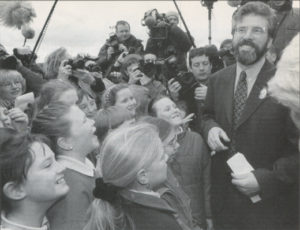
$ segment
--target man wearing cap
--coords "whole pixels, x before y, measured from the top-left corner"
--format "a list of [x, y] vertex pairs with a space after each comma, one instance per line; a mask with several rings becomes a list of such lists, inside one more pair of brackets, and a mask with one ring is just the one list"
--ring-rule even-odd
[[170, 11], [166, 13], [166, 18], [167, 16], [168, 22], [172, 25], [177, 25], [178, 27], [179, 21], [179, 17], [178, 13], [173, 11]]

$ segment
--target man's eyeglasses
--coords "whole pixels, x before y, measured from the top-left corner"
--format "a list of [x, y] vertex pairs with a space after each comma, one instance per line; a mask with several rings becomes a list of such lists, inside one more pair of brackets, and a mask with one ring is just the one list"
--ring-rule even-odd
[[256, 36], [259, 36], [265, 33], [266, 33], [266, 28], [264, 27], [257, 27], [259, 26], [254, 27], [242, 26], [238, 26], [240, 27], [236, 27], [235, 32], [236, 33], [239, 35], [246, 35], [250, 28], [252, 34]]

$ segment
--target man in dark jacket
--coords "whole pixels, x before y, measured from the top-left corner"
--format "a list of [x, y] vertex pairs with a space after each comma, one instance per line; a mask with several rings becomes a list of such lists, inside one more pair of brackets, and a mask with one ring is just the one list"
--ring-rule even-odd
[[281, 58], [282, 52], [284, 49], [290, 42], [293, 38], [300, 30], [299, 19], [300, 21], [300, 13], [299, 8], [294, 8], [292, 7], [293, 1], [291, 0], [278, 0], [274, 1], [269, 1], [269, 5], [274, 9], [276, 10], [277, 21], [276, 22], [276, 33], [274, 37], [273, 45], [277, 51], [277, 60]]
[[[298, 135], [289, 115], [289, 110], [268, 97], [265, 87], [268, 81], [274, 74], [275, 70], [274, 66], [265, 60], [265, 54], [272, 43], [275, 27], [275, 14], [268, 5], [258, 2], [251, 2], [241, 6], [233, 16], [232, 30], [233, 36], [233, 46], [237, 61], [237, 65], [232, 65], [218, 72], [210, 77], [203, 115], [203, 134], [211, 149], [217, 152], [212, 158], [212, 193], [211, 200], [216, 229], [229, 230], [255, 230], [270, 229], [274, 230], [299, 229], [298, 222], [298, 188], [297, 183], [298, 179], [298, 154], [297, 145]], [[225, 162], [237, 152], [242, 153], [255, 170], [242, 174], [232, 173]], [[259, 195], [261, 199], [255, 203], [249, 198]], [[297, 173], [291, 174], [287, 172], [292, 169]]]
[[138, 54], [143, 54], [143, 46], [140, 39], [138, 39], [130, 33], [130, 26], [128, 22], [124, 21], [118, 21], [115, 26], [116, 30], [115, 35], [111, 36], [102, 47], [98, 55], [99, 59], [98, 58], [98, 63], [102, 68], [103, 73], [104, 71], [104, 76], [108, 76], [112, 72], [118, 72], [114, 75], [121, 75], [120, 71], [121, 63], [125, 54], [131, 53]]
[[160, 38], [156, 37], [155, 29], [150, 27], [150, 37], [147, 42], [146, 47], [146, 53], [151, 53], [156, 55], [158, 59], [165, 59], [171, 56], [175, 56], [177, 60], [177, 68], [180, 70], [186, 70], [186, 54], [189, 50], [191, 48], [192, 44], [189, 38], [186, 33], [175, 24], [169, 24], [163, 21], [156, 24], [156, 30], [165, 28], [165, 37], [161, 36]]

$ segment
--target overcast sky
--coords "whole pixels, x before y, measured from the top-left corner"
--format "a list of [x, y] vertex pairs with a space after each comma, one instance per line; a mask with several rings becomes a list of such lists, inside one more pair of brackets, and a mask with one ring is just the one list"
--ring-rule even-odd
[[[38, 51], [39, 61], [43, 61], [46, 55], [55, 49], [61, 47], [65, 47], [73, 55], [80, 53], [88, 53], [94, 56], [98, 54], [100, 48], [104, 43], [116, 22], [121, 19], [129, 22], [131, 26], [131, 33], [141, 40], [142, 38], [144, 45], [148, 38], [147, 29], [141, 25], [141, 20], [147, 10], [155, 8], [160, 12], [164, 13], [171, 10], [177, 11], [172, 0], [166, 1], [59, 1], [56, 7], [43, 41]], [[196, 1], [181, 0], [177, 2], [184, 18], [195, 41], [197, 46], [202, 46], [208, 44], [208, 12], [207, 8], [201, 5], [200, 0]], [[214, 4], [214, 8], [212, 12], [212, 43], [218, 46], [225, 38], [230, 38], [231, 16], [235, 9], [227, 5], [226, 1], [219, 1]], [[32, 26], [35, 30], [36, 34], [34, 39], [28, 41], [27, 43], [32, 49], [36, 41], [48, 14], [53, 4], [53, 1], [31, 1], [32, 5], [36, 12], [37, 16], [33, 21]], [[0, 43], [4, 45], [10, 53], [14, 47], [22, 47], [24, 39], [19, 30], [5, 27], [0, 24]], [[296, 6], [300, 4], [297, 0]], [[184, 28], [182, 24], [180, 28]]]

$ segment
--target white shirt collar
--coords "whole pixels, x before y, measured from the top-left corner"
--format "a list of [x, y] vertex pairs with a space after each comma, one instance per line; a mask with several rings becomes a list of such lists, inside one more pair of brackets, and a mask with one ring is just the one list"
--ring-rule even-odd
[[160, 194], [156, 192], [152, 191], [139, 191], [134, 189], [130, 189], [129, 191], [136, 192], [136, 193], [140, 193], [153, 196], [160, 198]]
[[235, 89], [236, 89], [239, 78], [240, 75], [242, 71], [245, 71], [247, 75], [248, 92], [248, 96], [249, 95], [254, 84], [258, 76], [258, 75], [262, 68], [266, 60], [265, 57], [262, 57], [259, 61], [252, 65], [244, 69], [239, 63], [237, 63], [236, 72]]
[[76, 159], [68, 156], [62, 155], [61, 155], [57, 157], [57, 161], [61, 164], [67, 168], [71, 169], [75, 171], [90, 177], [94, 177], [94, 173], [95, 167], [91, 161], [87, 158], [85, 158], [85, 163], [83, 163]]
[[5, 226], [6, 225], [14, 226], [18, 228], [18, 229], [27, 230], [48, 230], [48, 226], [46, 225], [41, 226], [43, 227], [33, 227], [27, 226], [13, 222], [13, 221], [7, 219], [4, 213], [2, 211], [1, 216], [1, 223], [5, 225], [4, 226], [0, 226], [0, 230], [1, 229], [5, 230], [6, 229]]

